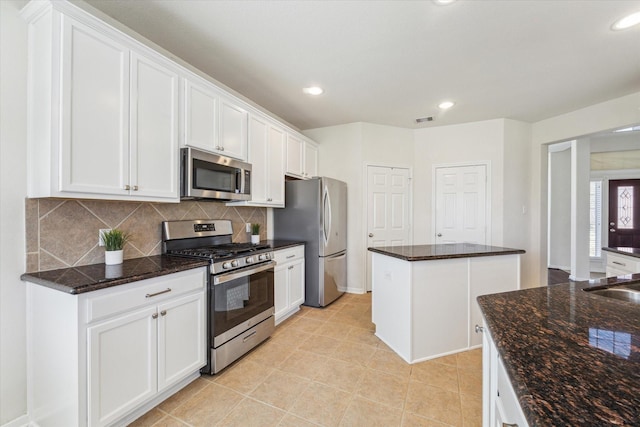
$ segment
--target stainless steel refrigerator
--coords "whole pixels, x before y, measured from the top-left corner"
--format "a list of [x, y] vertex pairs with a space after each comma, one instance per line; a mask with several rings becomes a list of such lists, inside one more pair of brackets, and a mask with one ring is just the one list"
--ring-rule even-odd
[[347, 242], [346, 234], [347, 228], [347, 186], [345, 182], [325, 177], [318, 177], [307, 180], [287, 181], [285, 185], [285, 209], [273, 209], [274, 225], [274, 238], [305, 241], [305, 306], [324, 307], [342, 295], [347, 285], [347, 258], [346, 254]]

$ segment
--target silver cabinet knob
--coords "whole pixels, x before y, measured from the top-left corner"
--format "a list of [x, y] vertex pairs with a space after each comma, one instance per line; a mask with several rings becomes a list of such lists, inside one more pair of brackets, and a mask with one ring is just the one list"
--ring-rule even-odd
[[160, 313], [161, 316], [165, 316], [167, 314], [166, 310], [162, 310]]
[[124, 189], [128, 191], [129, 190], [131, 189], [130, 185], [125, 185]]
[[368, 236], [369, 237], [374, 237], [374, 234], [373, 233], [369, 233]]
[[221, 146], [220, 149], [222, 151], [224, 151], [225, 150], [223, 146]]
[[133, 187], [133, 191], [138, 191], [138, 186], [136, 185], [134, 186]]
[[438, 232], [437, 237], [442, 237], [442, 235], [443, 234], [439, 233]]
[[158, 314], [156, 313], [155, 312], [152, 316], [153, 319], [157, 319], [158, 318]]
[[484, 328], [481, 326], [476, 324], [475, 327], [475, 333], [482, 333], [484, 332]]

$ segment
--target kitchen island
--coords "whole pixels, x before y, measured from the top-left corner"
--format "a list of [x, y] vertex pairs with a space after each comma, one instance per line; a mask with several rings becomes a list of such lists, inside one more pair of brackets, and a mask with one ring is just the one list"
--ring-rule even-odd
[[[493, 423], [509, 405], [492, 405], [491, 402], [509, 394], [505, 384], [511, 384], [515, 397], [513, 402], [530, 426], [598, 426], [613, 425], [640, 426], [640, 306], [593, 294], [584, 290], [640, 282], [640, 273], [586, 282], [575, 282], [478, 297], [478, 301], [486, 322], [488, 347], [494, 346], [498, 355], [498, 373], [501, 365], [508, 378], [502, 389], [490, 389], [490, 375], [482, 379], [485, 386], [483, 401], [485, 424]], [[491, 374], [490, 362], [484, 353], [484, 375]], [[502, 417], [502, 422], [515, 423], [513, 419]]]
[[372, 254], [372, 320], [376, 327], [376, 335], [407, 362], [413, 363], [481, 346], [483, 336], [479, 333], [483, 318], [475, 300], [478, 295], [520, 289], [520, 256], [524, 250], [463, 243], [456, 244], [421, 245], [390, 247], [373, 247], [368, 249]]

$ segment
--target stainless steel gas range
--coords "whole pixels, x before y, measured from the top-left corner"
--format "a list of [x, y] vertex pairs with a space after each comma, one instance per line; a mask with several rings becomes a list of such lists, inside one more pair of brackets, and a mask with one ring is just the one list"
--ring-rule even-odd
[[233, 234], [231, 221], [226, 220], [163, 221], [163, 253], [168, 255], [209, 259], [211, 263], [207, 308], [209, 352], [207, 365], [201, 371], [210, 374], [216, 374], [269, 337], [275, 329], [274, 316], [274, 263], [272, 249], [266, 244], [232, 243]]

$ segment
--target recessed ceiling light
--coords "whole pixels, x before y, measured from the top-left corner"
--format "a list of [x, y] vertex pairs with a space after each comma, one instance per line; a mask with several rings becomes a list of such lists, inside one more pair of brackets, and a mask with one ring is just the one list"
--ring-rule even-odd
[[626, 16], [618, 20], [612, 25], [611, 30], [623, 30], [634, 26], [640, 23], [640, 11]]
[[443, 5], [447, 5], [452, 3], [457, 0], [433, 0], [436, 4]]
[[446, 101], [441, 103], [437, 106], [442, 110], [446, 110], [449, 109], [455, 105], [455, 103], [450, 101]]
[[316, 95], [314, 96], [320, 95], [325, 91], [321, 88], [316, 86], [311, 86], [313, 87], [309, 87], [303, 88], [303, 92], [306, 94], [311, 95]]

